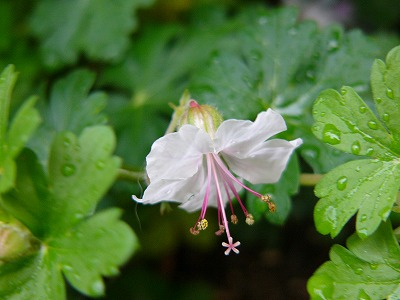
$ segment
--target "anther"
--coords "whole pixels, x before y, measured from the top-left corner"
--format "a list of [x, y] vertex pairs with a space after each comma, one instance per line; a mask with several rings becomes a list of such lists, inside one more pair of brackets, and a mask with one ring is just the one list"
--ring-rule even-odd
[[219, 225], [219, 230], [214, 233], [219, 236], [222, 235], [225, 231], [225, 227], [223, 225]]
[[269, 195], [264, 195], [266, 196], [262, 196], [261, 199], [263, 202], [267, 203], [268, 207], [270, 212], [272, 213], [276, 211], [276, 206], [271, 200], [271, 196]]
[[246, 217], [246, 223], [249, 225], [253, 225], [254, 223], [254, 216], [253, 218], [252, 214], [247, 214]]
[[203, 219], [197, 223], [197, 226], [198, 230], [205, 230], [208, 226], [208, 221], [205, 219]]
[[231, 221], [233, 224], [237, 224], [238, 223], [238, 219], [236, 215], [234, 214], [232, 214], [231, 217]]
[[200, 231], [195, 229], [196, 228], [191, 227], [189, 230], [191, 234], [196, 235], [197, 235], [201, 232]]

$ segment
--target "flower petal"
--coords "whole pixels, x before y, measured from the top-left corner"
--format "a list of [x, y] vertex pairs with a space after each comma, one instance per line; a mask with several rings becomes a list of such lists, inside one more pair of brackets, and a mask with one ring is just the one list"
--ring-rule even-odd
[[270, 109], [266, 111], [259, 113], [255, 121], [255, 122], [239, 120], [227, 120], [222, 123], [217, 130], [216, 135], [216, 139], [214, 140], [216, 153], [222, 151], [232, 153], [241, 153], [250, 151], [250, 149], [257, 146], [272, 136], [287, 129], [284, 119], [280, 114]]
[[171, 180], [188, 178], [192, 176], [196, 173], [203, 162], [203, 154], [212, 151], [212, 142], [210, 137], [207, 133], [192, 125], [186, 125], [181, 127], [179, 131], [174, 133], [168, 134], [154, 142], [152, 146], [151, 151], [146, 158], [147, 164], [146, 170], [151, 182], [161, 179]]
[[278, 181], [281, 175], [284, 170], [292, 152], [296, 148], [302, 144], [302, 139], [297, 139], [289, 142], [289, 141], [278, 139], [263, 142], [259, 147], [255, 147], [244, 155], [236, 153], [235, 154], [222, 152], [221, 154], [233, 172], [253, 184], [266, 183], [274, 183]]
[[189, 200], [194, 202], [196, 198], [200, 200], [200, 207], [204, 196], [198, 195], [202, 191], [205, 180], [204, 176], [204, 168], [199, 168], [198, 172], [191, 177], [182, 180], [176, 179], [172, 180], [162, 179], [151, 182], [149, 186], [146, 189], [143, 195], [143, 198], [141, 199], [133, 195], [132, 199], [138, 202], [145, 204], [153, 204], [164, 201], [175, 202], [179, 202], [181, 203]]

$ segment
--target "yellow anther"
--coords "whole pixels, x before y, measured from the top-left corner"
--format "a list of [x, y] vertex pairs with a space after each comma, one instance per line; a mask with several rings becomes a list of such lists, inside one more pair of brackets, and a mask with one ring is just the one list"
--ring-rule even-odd
[[208, 221], [205, 219], [203, 219], [197, 223], [197, 226], [198, 230], [205, 230], [208, 226]]
[[237, 224], [238, 223], [238, 219], [236, 215], [234, 214], [232, 215], [231, 216], [231, 221], [233, 224]]
[[263, 201], [266, 203], [267, 203], [268, 207], [270, 212], [272, 213], [276, 211], [276, 206], [271, 200], [271, 196], [269, 195], [264, 195], [266, 196], [262, 196], [261, 199]]
[[261, 195], [261, 200], [267, 203], [269, 203], [271, 199], [271, 196], [269, 195], [263, 195], [262, 197]]
[[247, 214], [246, 219], [246, 223], [249, 225], [253, 225], [254, 223], [254, 218], [251, 214]]

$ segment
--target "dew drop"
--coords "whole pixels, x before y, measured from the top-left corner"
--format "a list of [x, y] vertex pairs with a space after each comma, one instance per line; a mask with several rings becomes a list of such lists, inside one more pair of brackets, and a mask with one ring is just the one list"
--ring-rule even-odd
[[342, 191], [346, 188], [348, 180], [349, 179], [345, 176], [341, 176], [337, 181], [337, 186], [338, 190]]
[[347, 91], [345, 88], [341, 88], [340, 92], [343, 96], [344, 95], [348, 92]]
[[391, 88], [387, 88], [386, 93], [387, 97], [391, 99], [394, 99], [394, 94], [392, 89]]
[[372, 155], [374, 153], [374, 149], [370, 147], [370, 148], [367, 149], [366, 154], [368, 155]]
[[361, 222], [365, 222], [367, 219], [367, 215], [363, 214], [360, 219]]
[[94, 281], [90, 288], [92, 293], [95, 295], [102, 295], [104, 292], [104, 285], [102, 281], [101, 280], [98, 280]]
[[363, 273], [363, 269], [359, 267], [360, 268], [355, 268], [354, 271], [355, 274], [360, 275]]
[[326, 124], [323, 130], [323, 141], [327, 143], [332, 145], [336, 145], [340, 143], [341, 141], [341, 132], [337, 129], [335, 125], [331, 124]]
[[360, 166], [357, 166], [355, 169], [356, 172], [360, 172], [361, 168]]
[[331, 206], [329, 206], [325, 211], [324, 216], [325, 214], [325, 219], [330, 223], [331, 227], [332, 228], [336, 228], [337, 224], [337, 211], [335, 207]]
[[377, 99], [376, 97], [376, 101], [378, 104], [382, 102], [382, 98], [378, 97]]
[[370, 266], [371, 270], [376, 270], [378, 268], [378, 264], [376, 263], [371, 263]]
[[389, 117], [390, 118], [388, 113], [384, 113], [382, 117], [383, 121], [387, 121], [385, 122], [389, 121]]
[[325, 117], [326, 113], [325, 112], [321, 112], [320, 115], [321, 117]]
[[64, 176], [68, 177], [73, 175], [75, 173], [76, 169], [74, 165], [72, 164], [64, 164], [61, 168], [61, 172]]
[[367, 107], [365, 106], [360, 106], [359, 109], [360, 113], [365, 113], [367, 109]]
[[355, 141], [352, 145], [351, 147], [351, 151], [354, 155], [358, 155], [359, 154], [361, 150], [361, 146], [359, 141]]
[[376, 130], [378, 127], [377, 123], [374, 121], [369, 121], [367, 124], [370, 129]]
[[104, 169], [105, 165], [104, 161], [99, 160], [99, 161], [96, 162], [96, 168], [100, 170]]

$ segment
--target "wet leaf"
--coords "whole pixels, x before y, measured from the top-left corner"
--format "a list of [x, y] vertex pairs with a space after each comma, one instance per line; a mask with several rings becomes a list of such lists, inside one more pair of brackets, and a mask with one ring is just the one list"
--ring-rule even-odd
[[347, 241], [347, 249], [339, 245], [335, 245], [331, 248], [330, 255], [330, 261], [323, 264], [314, 274], [308, 282], [307, 288], [313, 300], [324, 299], [387, 299], [396, 299], [389, 296], [398, 293], [398, 289], [400, 284], [400, 267], [399, 263], [400, 251], [398, 243], [393, 234], [390, 222], [386, 223], [382, 223], [379, 228], [374, 234], [362, 239], [355, 234], [350, 237]]

